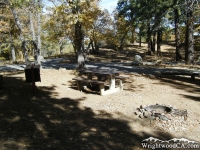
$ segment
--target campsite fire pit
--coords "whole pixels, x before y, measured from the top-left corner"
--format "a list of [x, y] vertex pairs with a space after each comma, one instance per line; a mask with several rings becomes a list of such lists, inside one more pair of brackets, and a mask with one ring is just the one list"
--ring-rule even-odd
[[170, 132], [175, 131], [182, 131], [186, 129], [189, 124], [190, 120], [186, 119], [188, 115], [187, 110], [182, 110], [176, 109], [170, 106], [168, 106], [156, 104], [157, 105], [151, 105], [144, 107], [140, 106], [135, 113], [140, 118], [146, 118], [150, 120], [150, 124], [151, 126], [153, 122], [154, 127], [170, 131]]
[[157, 104], [155, 105], [150, 105], [146, 107], [142, 108], [144, 107], [140, 106], [135, 113], [137, 115], [141, 118], [150, 118], [150, 120], [156, 120], [154, 119], [159, 120], [163, 120], [168, 121], [166, 120], [171, 120], [175, 115], [178, 116], [184, 117], [184, 120], [187, 120], [187, 110], [183, 110], [173, 109], [173, 107], [167, 106]]

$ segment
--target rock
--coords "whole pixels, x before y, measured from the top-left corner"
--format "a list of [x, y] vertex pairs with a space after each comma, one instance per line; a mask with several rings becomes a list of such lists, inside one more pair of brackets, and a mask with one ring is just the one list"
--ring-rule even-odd
[[149, 118], [151, 116], [151, 112], [147, 111], [144, 111], [143, 114], [144, 117]]
[[135, 60], [130, 64], [135, 65], [142, 65], [143, 64], [143, 60], [141, 56], [139, 55], [135, 55]]
[[160, 115], [159, 118], [160, 119], [164, 121], [171, 120], [168, 118], [164, 115]]
[[137, 62], [141, 64], [143, 63], [143, 60], [141, 56], [139, 55], [135, 55], [135, 62]]
[[162, 60], [157, 60], [155, 63], [155, 65], [159, 65], [162, 64]]
[[155, 120], [159, 120], [159, 117], [156, 117]]
[[66, 68], [61, 68], [60, 66], [59, 71], [66, 71]]
[[150, 118], [150, 120], [155, 120], [156, 118], [156, 117], [151, 115]]
[[135, 116], [136, 115], [140, 114], [138, 112], [134, 112]]
[[151, 79], [155, 79], [157, 77], [151, 74], [147, 74], [147, 76]]
[[141, 115], [140, 113], [139, 118], [143, 119], [144, 117], [142, 113]]
[[143, 109], [139, 109], [139, 110], [142, 114], [145, 110]]

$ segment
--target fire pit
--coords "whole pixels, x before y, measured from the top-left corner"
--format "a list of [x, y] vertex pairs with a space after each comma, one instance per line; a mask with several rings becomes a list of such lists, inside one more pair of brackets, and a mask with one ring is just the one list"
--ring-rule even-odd
[[[136, 110], [138, 111], [134, 113], [139, 116], [141, 118], [150, 118], [150, 120], [158, 119], [165, 120], [171, 120], [171, 117], [174, 117], [174, 115], [183, 116], [186, 121], [187, 117], [187, 110], [183, 110], [173, 109], [173, 107], [162, 105], [157, 104], [155, 105], [150, 105], [146, 107], [142, 108], [144, 107], [140, 106], [141, 107]], [[157, 117], [159, 118], [156, 118]]]
[[176, 109], [170, 106], [168, 106], [156, 104], [157, 105], [151, 105], [144, 107], [140, 106], [135, 113], [139, 118], [146, 118], [150, 120], [150, 126], [153, 124], [154, 127], [170, 131], [170, 132], [175, 131], [182, 131], [186, 129], [187, 127], [191, 122], [192, 121], [187, 119], [187, 114], [188, 116], [187, 110], [182, 110]]
[[172, 112], [172, 107], [168, 107], [163, 105], [159, 105], [157, 104], [155, 105], [151, 105], [144, 108], [144, 110], [149, 111], [157, 111], [163, 113], [168, 113]]

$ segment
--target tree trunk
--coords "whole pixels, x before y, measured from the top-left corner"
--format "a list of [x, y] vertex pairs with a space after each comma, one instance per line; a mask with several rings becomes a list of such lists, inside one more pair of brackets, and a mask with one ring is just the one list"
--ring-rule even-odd
[[90, 52], [93, 53], [95, 52], [94, 45], [92, 40], [90, 40], [90, 42], [88, 46], [90, 47], [91, 44], [92, 50], [91, 48]]
[[139, 47], [141, 47], [142, 40], [141, 31], [139, 34]]
[[42, 10], [41, 5], [41, 0], [38, 0], [39, 11], [37, 15], [38, 30], [38, 40], [37, 38], [38, 45], [37, 46], [38, 50], [38, 54], [41, 55], [41, 8]]
[[148, 23], [147, 36], [148, 50], [148, 55], [151, 55], [151, 51], [152, 47], [151, 49], [152, 43], [151, 36], [150, 23], [149, 21]]
[[59, 48], [61, 56], [63, 53], [63, 44], [61, 43], [59, 43]]
[[82, 32], [81, 28], [82, 28], [81, 22], [77, 21], [77, 23], [75, 25], [75, 45], [77, 46], [75, 46], [77, 49], [77, 57], [78, 65], [78, 69], [83, 69], [85, 65], [85, 60], [81, 47], [82, 49], [82, 42], [83, 38], [82, 36]]
[[[178, 10], [176, 7], [174, 10], [175, 18], [174, 23], [175, 21], [175, 38], [176, 52], [176, 61], [180, 61], [182, 58], [181, 54], [180, 53], [180, 43], [181, 45], [180, 38], [180, 31], [179, 24], [179, 20], [180, 14], [179, 16]], [[174, 0], [174, 4], [177, 4], [177, 0]]]
[[32, 35], [33, 42], [34, 41], [36, 41], [35, 30], [34, 29], [33, 18], [32, 13], [29, 5], [29, 14], [30, 24], [30, 28]]
[[78, 21], [75, 25], [75, 45], [76, 43], [77, 52], [80, 52], [81, 51], [82, 43], [82, 36], [81, 27], [81, 23]]
[[[31, 10], [31, 6], [29, 6], [29, 14], [30, 24], [30, 28], [32, 36], [33, 43], [34, 42], [36, 42], [35, 30], [34, 29], [33, 18]], [[37, 59], [35, 56], [35, 51], [36, 51], [34, 47], [33, 52], [34, 58], [36, 60], [34, 60], [36, 63]], [[36, 56], [37, 56], [37, 55], [36, 54]]]
[[40, 64], [40, 62], [38, 62], [38, 59], [39, 53], [37, 45], [35, 41], [32, 41], [32, 43], [34, 47], [34, 58], [35, 64]]
[[21, 25], [19, 21], [18, 17], [13, 7], [10, 5], [8, 0], [5, 0], [5, 3], [8, 5], [11, 10], [14, 17], [15, 21], [16, 24], [18, 29], [19, 29], [20, 33], [20, 39], [22, 43], [24, 40], [24, 38], [22, 34], [22, 30]]
[[193, 16], [193, 2], [191, 1], [187, 1], [187, 22], [186, 26], [187, 30], [186, 29], [187, 35], [187, 41], [186, 54], [187, 52], [186, 60], [186, 64], [194, 64], [194, 37], [193, 33], [194, 31], [193, 27], [194, 29]]
[[[99, 47], [95, 38], [94, 43], [94, 53], [97, 53], [95, 54], [99, 53]], [[92, 46], [93, 48], [93, 43]]]
[[132, 44], [135, 43], [135, 28], [133, 26], [131, 29], [131, 42]]
[[10, 40], [11, 44], [11, 49], [12, 61], [15, 62], [16, 60], [15, 50], [13, 40], [11, 35], [9, 31]]
[[161, 40], [162, 35], [160, 29], [157, 33], [157, 56], [161, 56], [161, 42], [162, 38]]
[[11, 43], [11, 49], [12, 61], [15, 62], [16, 60], [15, 50], [14, 45], [15, 44]]
[[156, 32], [154, 32], [153, 37], [152, 45], [151, 49], [154, 54], [155, 52], [156, 40]]
[[120, 46], [119, 50], [123, 50], [124, 42], [124, 40], [128, 32], [127, 30], [124, 35], [122, 37], [120, 42]]
[[28, 58], [29, 60], [28, 56], [28, 52], [26, 51], [24, 37], [23, 37], [21, 25], [17, 15], [14, 9], [10, 4], [8, 0], [5, 0], [5, 2], [9, 7], [11, 10], [15, 20], [16, 25], [19, 31], [20, 31], [20, 36], [19, 34], [20, 38], [20, 39], [22, 43], [22, 49], [23, 51], [26, 64], [28, 63]]

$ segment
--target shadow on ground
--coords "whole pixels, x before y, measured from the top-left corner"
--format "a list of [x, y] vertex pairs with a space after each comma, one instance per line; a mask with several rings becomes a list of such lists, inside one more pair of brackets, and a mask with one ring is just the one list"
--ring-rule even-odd
[[200, 91], [200, 79], [199, 77], [194, 80], [190, 80], [192, 79], [190, 77], [182, 76], [165, 76], [159, 80], [162, 82], [158, 84], [166, 84], [175, 88], [176, 89], [180, 89], [186, 91], [188, 93], [190, 93], [195, 94], [193, 95], [185, 95], [187, 94], [181, 96], [183, 96], [183, 97], [196, 101], [200, 102], [200, 96], [194, 96], [197, 95], [198, 95]]
[[[127, 122], [120, 120], [114, 119], [111, 114], [107, 114], [106, 118], [102, 116], [101, 111], [98, 115], [93, 112], [93, 110], [87, 107], [84, 108], [80, 107], [80, 101], [84, 101], [88, 97], [82, 97], [78, 99], [71, 99], [67, 97], [60, 99], [56, 97], [60, 94], [55, 92], [55, 86], [47, 86], [36, 88], [36, 96], [32, 97], [32, 89], [31, 85], [25, 83], [23, 78], [4, 76], [4, 87], [0, 91], [0, 144], [1, 150], [19, 150], [23, 149], [30, 150], [44, 150], [48, 149], [57, 150], [61, 150], [65, 149], [70, 150], [120, 150], [141, 148], [141, 141], [153, 135], [145, 133], [139, 133], [130, 129]], [[153, 136], [162, 139], [170, 139], [172, 135], [157, 131]]]

